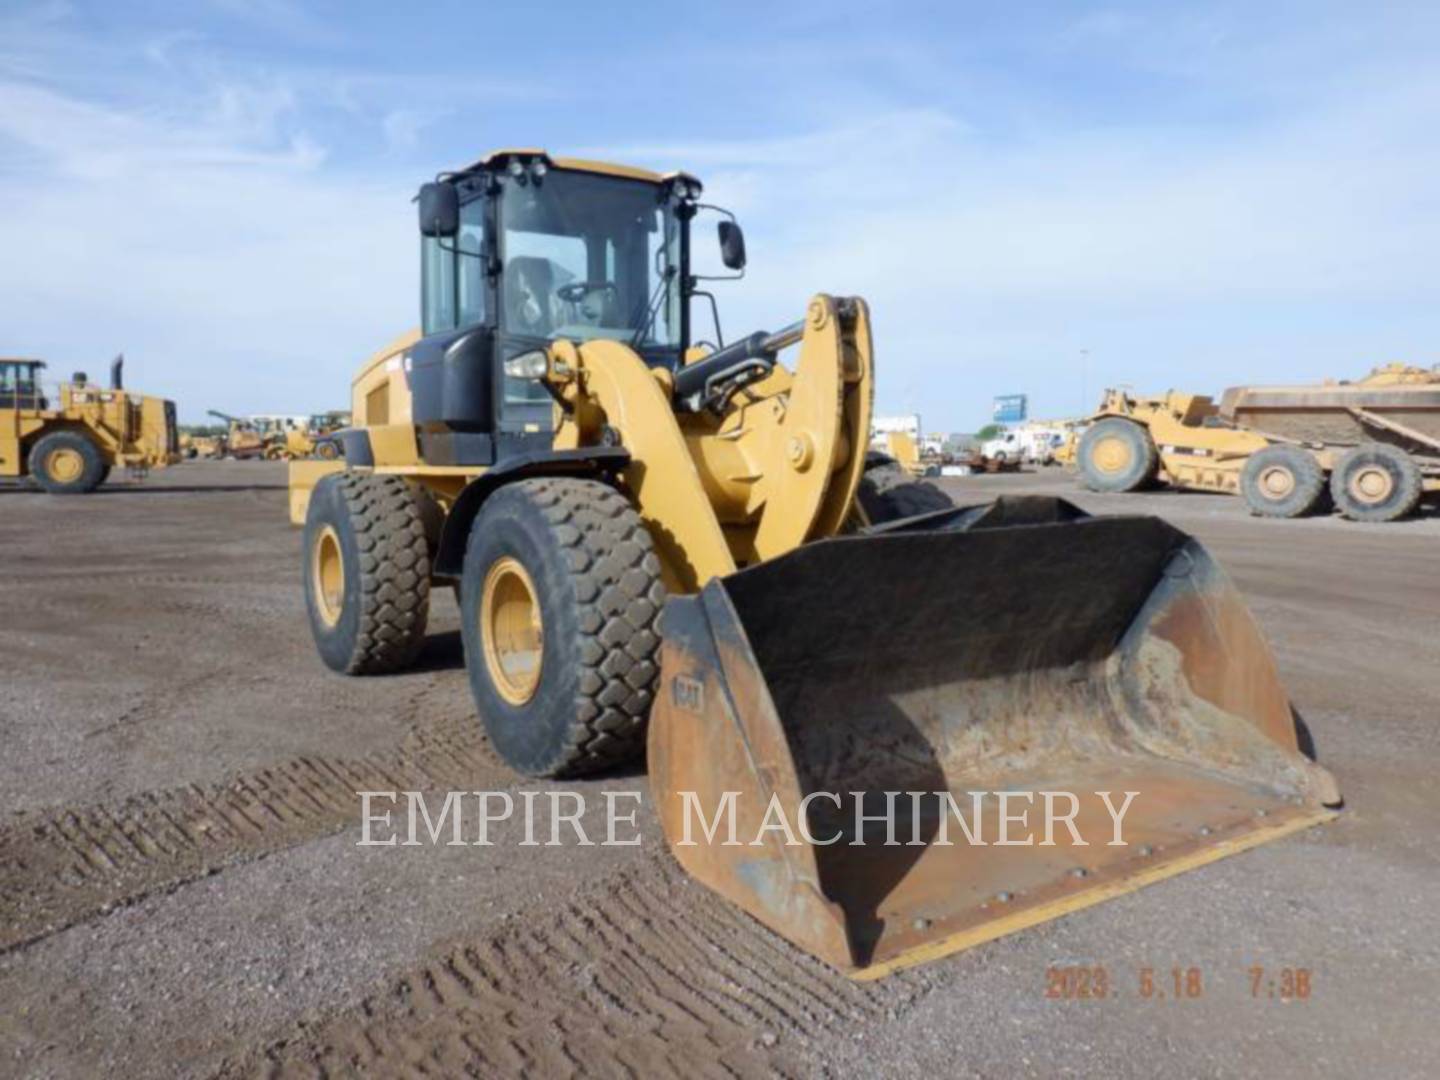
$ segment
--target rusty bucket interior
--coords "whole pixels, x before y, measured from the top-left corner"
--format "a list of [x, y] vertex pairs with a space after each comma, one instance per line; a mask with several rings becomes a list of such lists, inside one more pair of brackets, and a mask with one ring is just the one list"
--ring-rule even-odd
[[[874, 977], [1062, 914], [1324, 820], [1340, 800], [1333, 779], [1301, 751], [1298, 722], [1256, 625], [1225, 575], [1195, 540], [1155, 517], [1091, 517], [1059, 499], [1020, 499], [914, 519], [883, 531], [826, 540], [718, 581], [667, 606], [661, 692], [652, 717], [650, 768], [660, 818], [673, 851], [687, 870], [796, 944], [858, 977]], [[735, 830], [703, 828], [720, 821], [728, 797]]]

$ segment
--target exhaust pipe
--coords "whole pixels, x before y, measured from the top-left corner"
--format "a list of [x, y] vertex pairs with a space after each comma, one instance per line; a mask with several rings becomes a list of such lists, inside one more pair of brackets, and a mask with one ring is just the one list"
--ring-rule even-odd
[[116, 356], [111, 365], [110, 374], [111, 372], [110, 384], [112, 390], [119, 390], [123, 389], [123, 382], [122, 373], [124, 362], [124, 357], [122, 352]]

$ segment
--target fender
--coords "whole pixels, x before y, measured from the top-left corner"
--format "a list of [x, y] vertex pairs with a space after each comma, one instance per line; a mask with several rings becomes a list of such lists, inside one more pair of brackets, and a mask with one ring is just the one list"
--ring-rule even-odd
[[374, 457], [368, 433], [364, 428], [351, 427], [338, 430], [326, 437], [332, 441], [337, 441], [341, 448], [341, 454], [350, 467], [368, 467], [374, 465]]
[[630, 453], [623, 447], [598, 446], [564, 450], [554, 450], [516, 455], [491, 469], [467, 485], [453, 503], [445, 519], [431, 571], [436, 577], [456, 577], [460, 575], [471, 527], [486, 498], [505, 484], [534, 476], [614, 477], [630, 463]]

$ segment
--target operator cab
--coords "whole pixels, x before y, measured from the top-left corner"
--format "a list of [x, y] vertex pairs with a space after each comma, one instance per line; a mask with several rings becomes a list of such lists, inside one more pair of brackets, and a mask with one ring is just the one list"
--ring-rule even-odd
[[[423, 459], [436, 465], [488, 465], [517, 454], [551, 448], [554, 403], [542, 381], [544, 351], [555, 340], [612, 340], [629, 347], [651, 365], [679, 369], [690, 341], [689, 299], [697, 293], [689, 265], [690, 226], [702, 186], [691, 176], [550, 157], [540, 150], [497, 151], [469, 167], [423, 186], [418, 197], [422, 255], [422, 339], [410, 349], [405, 360]], [[724, 259], [734, 270], [743, 264], [743, 242], [733, 221], [726, 221]]]
[[41, 373], [46, 366], [42, 360], [0, 359], [0, 408], [42, 410], [48, 409], [48, 402], [43, 393]]

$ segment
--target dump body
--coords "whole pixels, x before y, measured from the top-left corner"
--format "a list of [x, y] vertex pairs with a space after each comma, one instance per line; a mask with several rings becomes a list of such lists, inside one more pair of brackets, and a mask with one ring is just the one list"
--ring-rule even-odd
[[[688, 871], [797, 944], [857, 976], [873, 976], [1018, 929], [1323, 820], [1339, 797], [1331, 777], [1299, 752], [1295, 717], [1264, 640], [1226, 577], [1197, 542], [1156, 518], [1090, 518], [1059, 500], [1003, 501], [992, 507], [931, 516], [899, 530], [824, 541], [707, 586], [699, 596], [671, 600], [649, 749], [652, 783], [667, 839]], [[735, 792], [738, 847], [705, 840], [696, 809], [714, 821], [728, 791]], [[773, 799], [795, 828], [803, 820], [818, 843], [787, 844], [775, 830], [762, 830]], [[1046, 794], [1063, 811], [1074, 806], [1079, 845], [1061, 822], [1052, 845], [1042, 844]], [[885, 815], [890, 791], [895, 795], [895, 845], [886, 845], [886, 821], [856, 823], [856, 798], [867, 816]], [[1110, 793], [1116, 810], [1133, 790], [1120, 847], [1101, 791]], [[952, 797], [984, 844], [969, 842], [942, 797]], [[1032, 842], [998, 844], [1003, 792], [1013, 841], [1028, 830]], [[1029, 830], [1013, 818], [1028, 810]]]
[[1228, 389], [1222, 397], [1218, 413], [1233, 423], [1295, 440], [1344, 446], [1375, 439], [1387, 442], [1385, 429], [1366, 419], [1366, 414], [1391, 421], [1436, 441], [1435, 449], [1440, 449], [1440, 375], [1427, 382], [1344, 383], [1307, 387], [1241, 387]]

